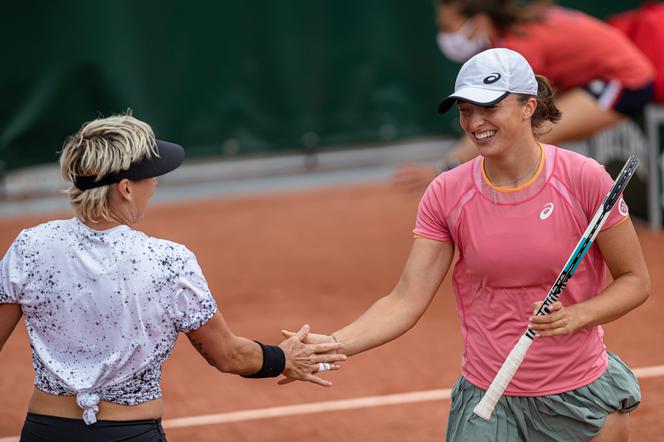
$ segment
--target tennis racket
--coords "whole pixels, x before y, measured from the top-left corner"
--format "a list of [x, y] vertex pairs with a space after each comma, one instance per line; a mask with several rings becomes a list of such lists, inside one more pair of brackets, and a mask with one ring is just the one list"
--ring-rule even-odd
[[[549, 313], [548, 307], [559, 299], [562, 292], [600, 231], [609, 214], [637, 168], [639, 161], [635, 156], [631, 156], [625, 164], [603, 202], [594, 215], [582, 237], [549, 291], [543, 303], [536, 313], [537, 316]], [[485, 420], [489, 420], [496, 404], [522, 362], [536, 334], [532, 329], [528, 328], [518, 341], [507, 357], [487, 391], [473, 411], [477, 415]]]

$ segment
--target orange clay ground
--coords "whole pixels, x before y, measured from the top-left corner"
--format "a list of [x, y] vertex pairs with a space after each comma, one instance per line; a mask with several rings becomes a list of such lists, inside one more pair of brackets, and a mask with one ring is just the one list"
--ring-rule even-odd
[[[226, 320], [235, 333], [274, 344], [281, 340], [279, 329], [295, 329], [307, 322], [315, 331], [329, 332], [356, 318], [378, 297], [388, 292], [396, 282], [412, 241], [411, 233], [418, 197], [406, 194], [386, 183], [292, 192], [272, 195], [178, 203], [150, 207], [143, 222], [137, 228], [155, 236], [183, 243], [195, 252]], [[249, 380], [219, 373], [205, 363], [183, 336], [165, 365], [162, 382], [165, 405], [164, 420], [245, 410], [449, 388], [459, 374], [462, 345], [449, 277], [416, 328], [390, 344], [350, 359], [341, 371], [327, 375], [335, 384], [331, 389], [308, 384], [277, 386], [275, 380]], [[435, 401], [279, 417], [179, 428], [165, 429], [170, 441], [325, 441], [362, 442], [443, 441], [450, 400]], [[660, 269], [664, 258], [664, 234], [639, 228], [639, 235], [650, 269], [653, 289], [651, 297], [644, 306], [606, 327], [606, 345], [634, 368], [664, 365], [663, 341], [664, 335], [664, 277]], [[0, 439], [19, 434], [32, 387], [33, 375], [26, 333], [21, 321], [0, 355], [0, 391], [4, 392], [0, 407]], [[632, 442], [664, 440], [664, 377], [654, 376], [641, 380], [643, 403], [631, 418]], [[21, 229], [65, 214], [0, 220], [0, 250], [5, 250]]]

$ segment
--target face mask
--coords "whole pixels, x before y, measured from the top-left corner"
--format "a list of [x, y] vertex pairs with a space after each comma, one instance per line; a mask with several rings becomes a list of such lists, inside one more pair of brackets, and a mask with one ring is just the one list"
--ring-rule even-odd
[[437, 42], [440, 50], [447, 58], [460, 63], [464, 63], [473, 56], [490, 47], [490, 42], [488, 38], [485, 34], [476, 35], [472, 40], [467, 37], [469, 27], [473, 24], [468, 19], [464, 24], [459, 31], [452, 33], [438, 33], [437, 38]]

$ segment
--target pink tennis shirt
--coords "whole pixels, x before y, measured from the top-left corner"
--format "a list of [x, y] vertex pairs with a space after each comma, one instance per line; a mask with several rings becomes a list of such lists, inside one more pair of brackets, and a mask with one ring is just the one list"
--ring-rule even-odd
[[[511, 349], [526, 329], [532, 303], [543, 300], [613, 183], [607, 172], [593, 159], [550, 145], [544, 145], [542, 159], [535, 177], [528, 183], [516, 189], [493, 188], [485, 176], [482, 157], [442, 174], [430, 184], [420, 203], [414, 232], [416, 236], [455, 243], [458, 259], [453, 270], [453, 282], [464, 342], [462, 365], [463, 376], [478, 388], [487, 389]], [[601, 326], [595, 326], [580, 330], [568, 336], [536, 338], [520, 368], [505, 391], [507, 395], [532, 396], [556, 394], [586, 386], [601, 376], [608, 364]], [[598, 294], [605, 285], [605, 263], [596, 243], [590, 249], [559, 299], [565, 306], [584, 301]], [[624, 220], [629, 212], [621, 197], [604, 224], [603, 231]]]

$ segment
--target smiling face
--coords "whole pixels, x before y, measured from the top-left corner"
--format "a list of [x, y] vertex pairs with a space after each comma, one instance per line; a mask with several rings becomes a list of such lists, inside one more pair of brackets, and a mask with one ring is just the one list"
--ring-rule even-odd
[[511, 94], [495, 105], [486, 107], [472, 104], [468, 102], [459, 102], [458, 106], [460, 113], [460, 124], [468, 136], [478, 149], [482, 156], [493, 156], [508, 152], [511, 146], [526, 143], [530, 143], [533, 137], [530, 119], [537, 103], [533, 97], [522, 103], [516, 94]]

